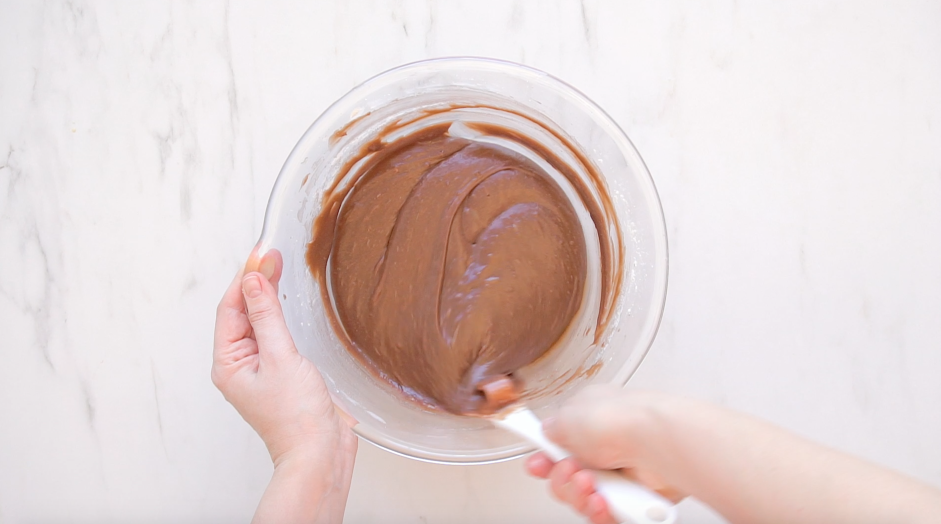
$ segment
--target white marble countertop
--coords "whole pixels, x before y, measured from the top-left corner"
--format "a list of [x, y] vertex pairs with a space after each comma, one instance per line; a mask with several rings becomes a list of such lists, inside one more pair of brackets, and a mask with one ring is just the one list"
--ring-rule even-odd
[[[352, 86], [391, 66], [433, 56], [478, 55], [509, 59], [543, 69], [576, 86], [607, 110], [633, 139], [658, 184], [669, 229], [671, 274], [665, 317], [656, 344], [630, 384], [691, 395], [757, 414], [785, 428], [941, 485], [941, 90], [941, 8], [937, 2], [713, 2], [710, 8], [679, 2], [420, 2], [23, 2], [0, 0], [0, 418], [0, 522], [247, 522], [271, 469], [263, 444], [210, 384], [209, 373], [214, 305], [259, 234], [267, 194], [289, 150], [317, 115]], [[519, 461], [479, 467], [439, 466], [410, 461], [362, 444], [346, 518], [351, 523], [581, 522], [574, 513], [550, 500], [542, 483], [525, 477]], [[720, 521], [693, 501], [682, 506], [687, 523]]]

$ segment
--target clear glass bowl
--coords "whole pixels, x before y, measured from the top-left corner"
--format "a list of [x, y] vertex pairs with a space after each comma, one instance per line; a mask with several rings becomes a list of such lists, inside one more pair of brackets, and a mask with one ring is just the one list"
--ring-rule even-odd
[[[589, 277], [583, 309], [574, 322], [589, 329], [570, 329], [565, 339], [522, 373], [527, 387], [527, 404], [539, 415], [546, 415], [577, 390], [590, 383], [625, 384], [637, 368], [654, 340], [663, 311], [667, 284], [668, 258], [664, 218], [654, 183], [638, 152], [613, 120], [579, 91], [546, 73], [509, 62], [475, 58], [445, 58], [404, 65], [371, 78], [339, 99], [314, 122], [289, 155], [274, 185], [267, 208], [259, 253], [275, 248], [283, 253], [284, 267], [280, 286], [285, 317], [299, 351], [318, 366], [336, 402], [360, 422], [354, 429], [359, 436], [387, 450], [416, 459], [441, 463], [478, 464], [511, 459], [533, 450], [529, 444], [481, 419], [431, 410], [403, 397], [390, 385], [375, 377], [350, 355], [330, 325], [318, 287], [305, 262], [305, 250], [312, 237], [313, 220], [320, 212], [324, 193], [335, 183], [344, 183], [339, 170], [368, 142], [393, 123], [408, 122], [412, 128], [443, 120], [498, 123], [524, 132], [566, 159], [574, 158], [550, 135], [554, 133], [572, 145], [601, 172], [612, 203], [611, 229], [601, 232], [623, 245], [622, 286], [614, 301], [609, 324], [597, 338], [591, 330], [598, 312], [599, 252], [589, 244]], [[553, 132], [537, 137], [539, 130], [524, 121], [534, 120]], [[590, 221], [581, 212], [584, 228], [597, 238]]]

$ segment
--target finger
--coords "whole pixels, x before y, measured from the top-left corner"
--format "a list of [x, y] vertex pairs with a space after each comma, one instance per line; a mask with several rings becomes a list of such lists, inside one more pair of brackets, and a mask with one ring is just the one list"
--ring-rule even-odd
[[283, 269], [283, 258], [280, 252], [275, 249], [268, 250], [263, 255], [259, 255], [261, 245], [255, 245], [246, 262], [244, 269], [245, 273], [258, 272], [262, 274], [273, 286], [277, 293], [278, 285]]
[[568, 484], [572, 476], [579, 468], [575, 461], [571, 459], [565, 459], [555, 464], [549, 475], [550, 487], [553, 494], [557, 499], [563, 502], [568, 502], [566, 485]]
[[526, 461], [525, 466], [528, 473], [533, 476], [544, 479], [548, 478], [550, 472], [554, 464], [544, 452], [538, 452], [528, 457]]
[[242, 280], [242, 289], [247, 311], [247, 315], [252, 327], [258, 345], [260, 357], [262, 361], [273, 358], [277, 359], [296, 352], [292, 337], [286, 326], [281, 307], [276, 291], [270, 282], [257, 272], [253, 272], [246, 275]]
[[663, 487], [665, 488], [656, 489], [655, 492], [656, 492], [674, 504], [678, 503], [687, 497], [684, 493], [676, 489], [669, 487]]
[[595, 492], [594, 487], [594, 481], [591, 472], [586, 470], [580, 470], [573, 474], [568, 486], [570, 504], [580, 513], [585, 514], [586, 510], [588, 497]]
[[620, 471], [625, 477], [652, 490], [675, 504], [685, 498], [685, 494], [663, 482], [661, 478], [644, 469], [632, 468], [623, 468]]
[[214, 341], [213, 356], [214, 362], [221, 362], [227, 359], [227, 351], [231, 349], [232, 344], [250, 335], [251, 331], [251, 326], [246, 315], [245, 305], [241, 289], [242, 271], [240, 270], [230, 284], [217, 307], [214, 334]]
[[617, 522], [611, 515], [606, 501], [599, 493], [592, 493], [588, 498], [586, 506], [586, 510], [583, 514], [590, 519], [593, 524], [616, 524]]

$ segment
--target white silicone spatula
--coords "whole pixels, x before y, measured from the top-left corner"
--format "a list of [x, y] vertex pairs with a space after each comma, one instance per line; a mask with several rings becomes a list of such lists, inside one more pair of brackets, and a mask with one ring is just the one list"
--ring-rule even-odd
[[[635, 524], [674, 524], [677, 520], [677, 510], [671, 502], [653, 491], [628, 479], [615, 471], [594, 471], [596, 491], [606, 500], [610, 513], [619, 522]], [[489, 418], [496, 426], [510, 431], [524, 438], [542, 450], [555, 462], [568, 458], [570, 454], [546, 438], [542, 430], [542, 424], [532, 411], [522, 405], [514, 405]]]

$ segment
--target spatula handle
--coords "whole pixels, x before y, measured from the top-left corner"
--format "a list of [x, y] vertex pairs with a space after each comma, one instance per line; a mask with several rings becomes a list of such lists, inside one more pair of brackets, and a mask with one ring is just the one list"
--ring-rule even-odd
[[639, 524], [674, 524], [677, 520], [677, 509], [671, 502], [655, 492], [627, 478], [622, 474], [612, 471], [595, 471], [595, 489], [604, 498], [613, 517], [620, 522]]

